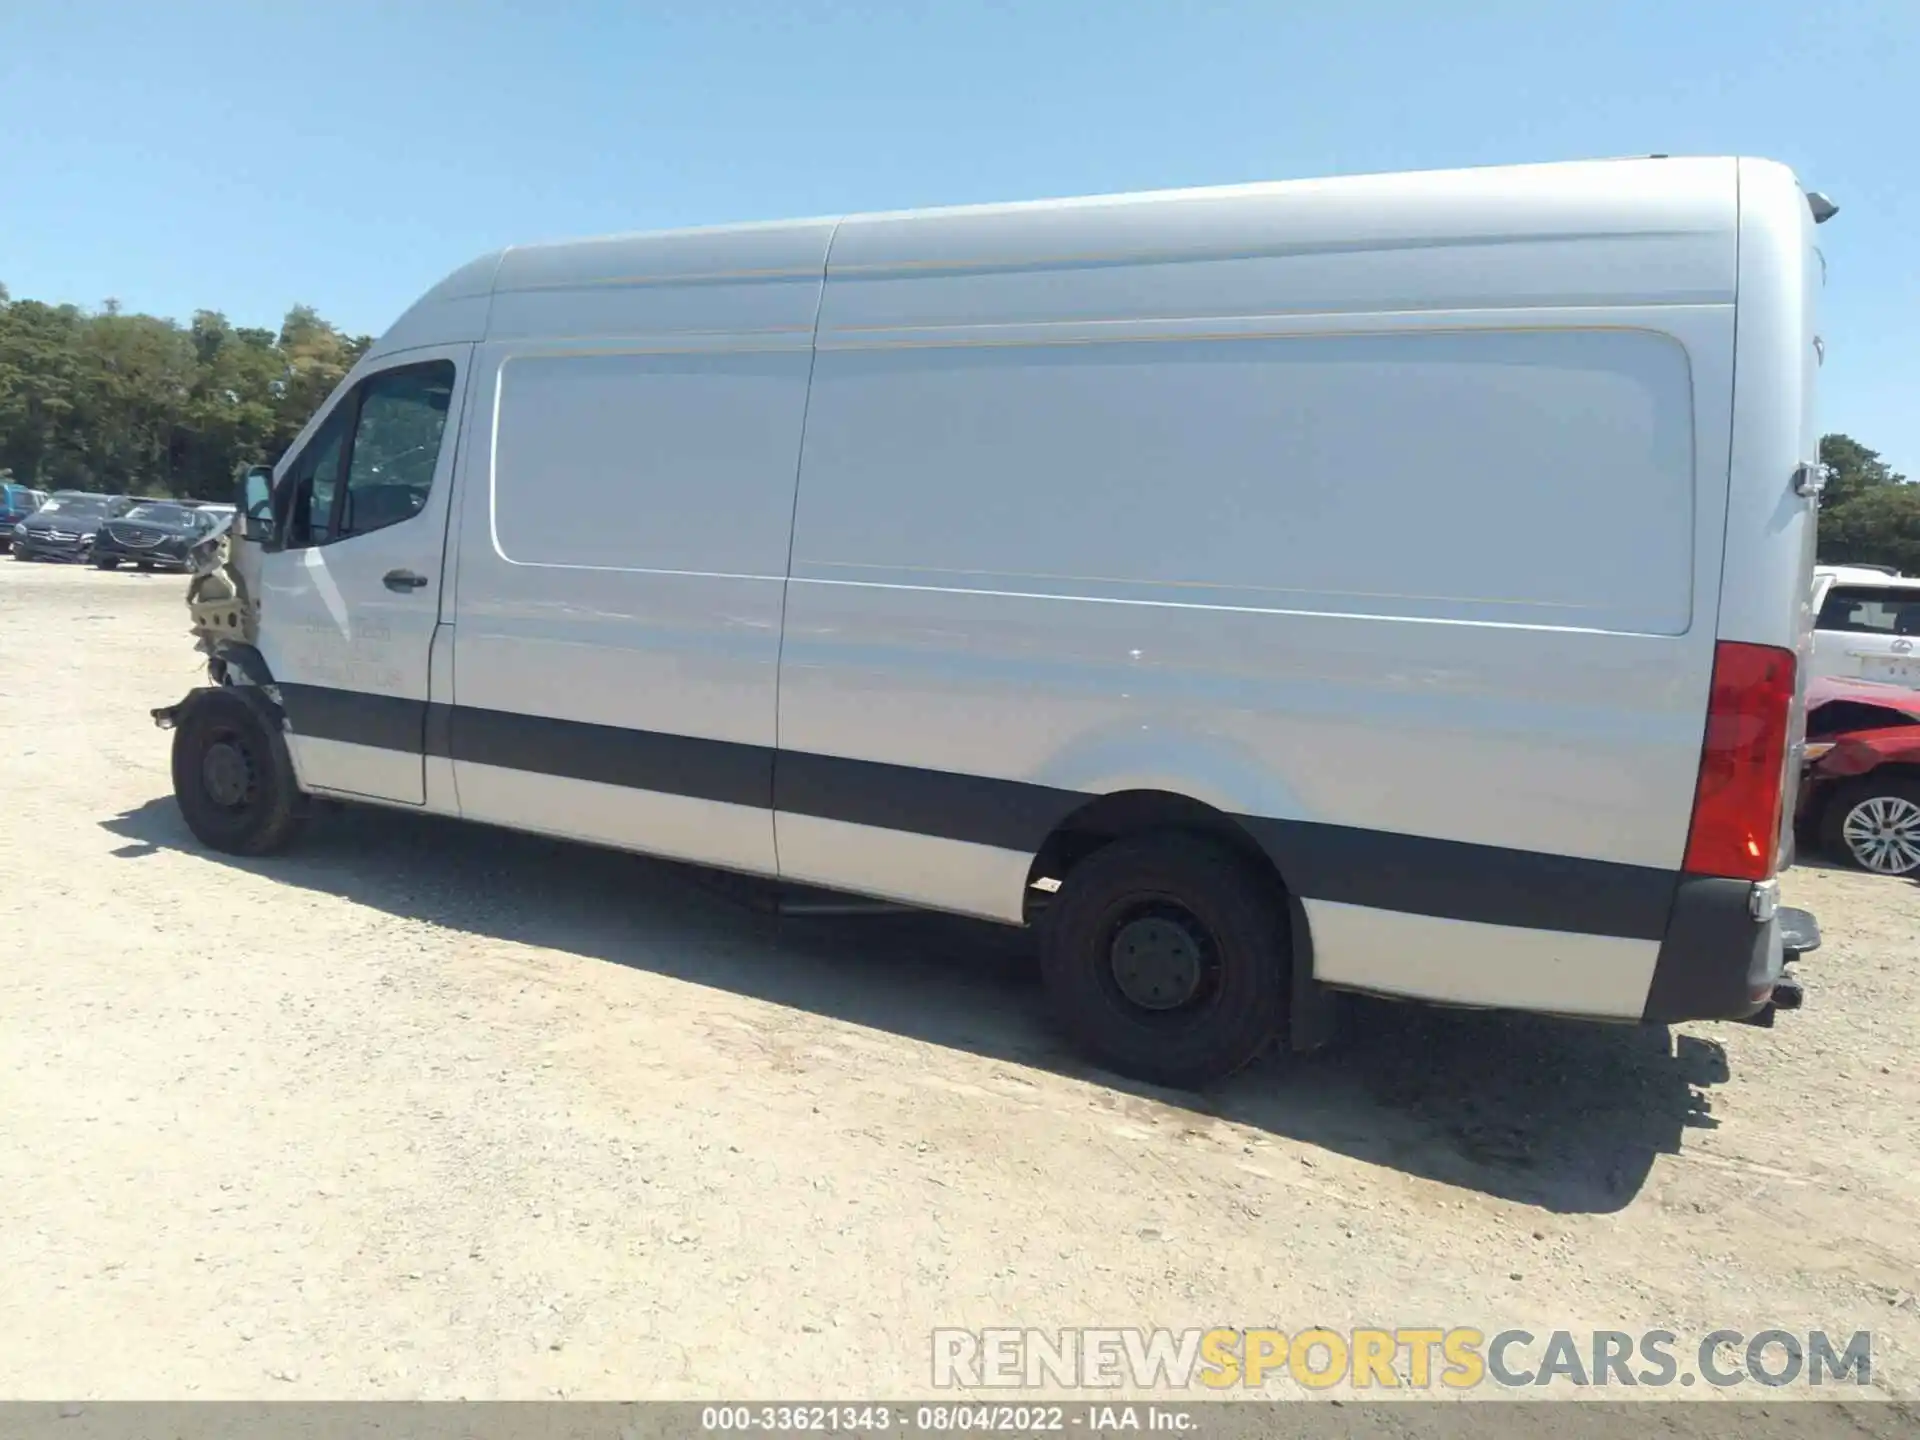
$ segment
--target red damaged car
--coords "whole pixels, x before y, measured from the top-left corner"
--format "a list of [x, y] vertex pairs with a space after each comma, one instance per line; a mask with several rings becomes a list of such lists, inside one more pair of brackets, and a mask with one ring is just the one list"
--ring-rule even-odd
[[1920, 877], [1920, 691], [1901, 685], [1817, 676], [1808, 681], [1805, 761], [1796, 812], [1797, 827], [1827, 854], [1878, 874]]

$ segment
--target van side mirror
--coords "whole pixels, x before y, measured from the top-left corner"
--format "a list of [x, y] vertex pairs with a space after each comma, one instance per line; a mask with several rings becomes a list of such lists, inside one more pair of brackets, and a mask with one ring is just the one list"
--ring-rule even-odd
[[273, 472], [269, 466], [254, 466], [245, 472], [237, 499], [236, 528], [241, 538], [248, 541], [266, 543], [272, 539], [274, 530], [272, 503]]

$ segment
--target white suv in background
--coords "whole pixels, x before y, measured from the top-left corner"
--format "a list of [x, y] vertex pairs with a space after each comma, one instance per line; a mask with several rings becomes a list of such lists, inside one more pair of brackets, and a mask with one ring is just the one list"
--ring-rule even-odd
[[1813, 607], [1816, 614], [1811, 674], [1878, 681], [1920, 688], [1920, 578], [1902, 576], [1884, 569], [1864, 566], [1821, 566], [1814, 571]]

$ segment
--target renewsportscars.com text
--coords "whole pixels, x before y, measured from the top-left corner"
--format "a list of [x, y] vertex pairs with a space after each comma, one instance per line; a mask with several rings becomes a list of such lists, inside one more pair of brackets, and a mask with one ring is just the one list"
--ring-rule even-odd
[[1216, 1391], [1257, 1388], [1286, 1379], [1313, 1390], [1344, 1386], [1356, 1390], [1504, 1387], [1691, 1387], [1871, 1385], [1872, 1335], [1862, 1330], [1837, 1338], [1821, 1330], [1713, 1330], [1690, 1340], [1673, 1331], [1485, 1331], [1475, 1327], [1313, 1328], [1297, 1331], [1219, 1328], [1202, 1330], [1082, 1329], [944, 1329], [933, 1332], [932, 1384], [939, 1389], [1047, 1388]]

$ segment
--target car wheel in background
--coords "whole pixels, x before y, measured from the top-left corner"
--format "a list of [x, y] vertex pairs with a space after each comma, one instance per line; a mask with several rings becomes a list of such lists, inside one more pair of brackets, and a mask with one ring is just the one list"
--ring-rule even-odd
[[176, 722], [172, 752], [172, 775], [176, 798], [190, 831], [213, 849], [240, 855], [263, 855], [285, 848], [305, 814], [285, 740], [258, 704], [228, 689], [199, 690], [182, 706]]
[[1061, 1024], [1092, 1056], [1117, 1072], [1158, 1084], [1192, 1088], [1221, 1078], [1245, 1066], [1279, 1033], [1286, 1017], [1290, 982], [1288, 920], [1277, 882], [1225, 845], [1196, 835], [1163, 832], [1113, 841], [1072, 868], [1042, 924], [1041, 970]]
[[118, 557], [99, 557], [93, 560], [95, 567], [104, 570], [116, 569], [120, 563]]
[[1835, 791], [1822, 811], [1821, 834], [1823, 848], [1831, 855], [1870, 872], [1895, 876], [1920, 876], [1920, 780], [1894, 772], [1883, 776], [1867, 775]]

